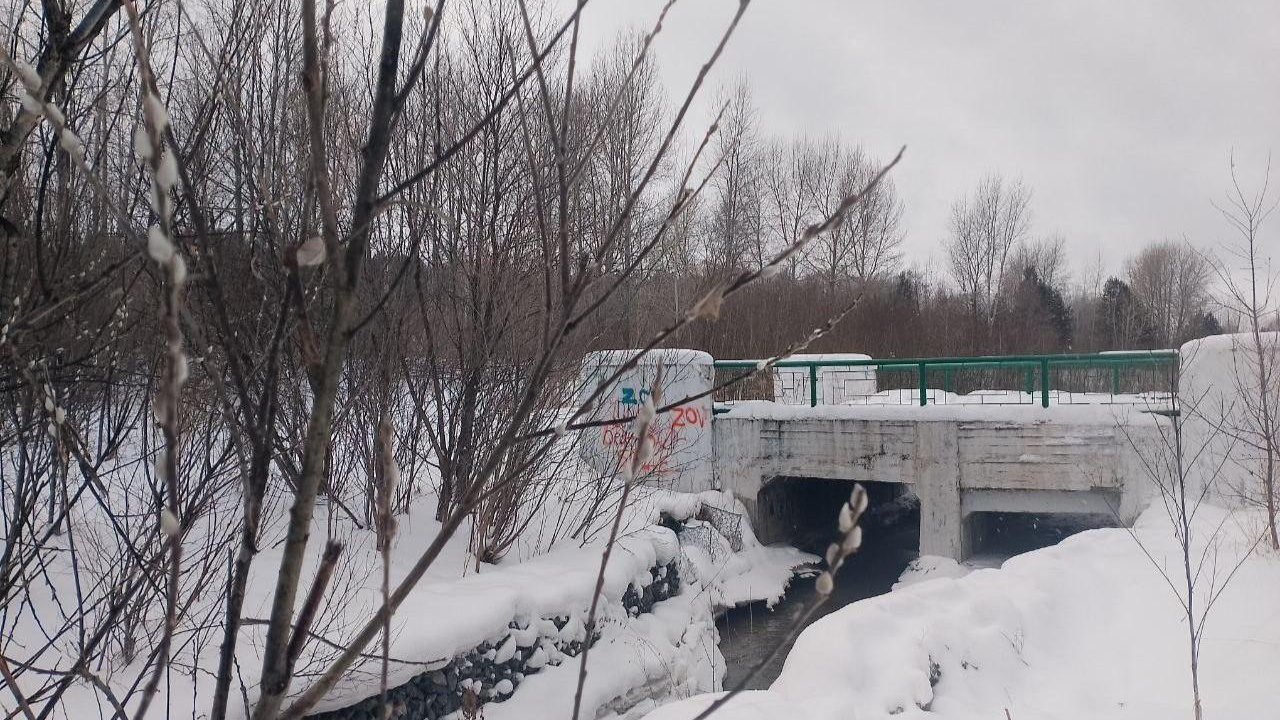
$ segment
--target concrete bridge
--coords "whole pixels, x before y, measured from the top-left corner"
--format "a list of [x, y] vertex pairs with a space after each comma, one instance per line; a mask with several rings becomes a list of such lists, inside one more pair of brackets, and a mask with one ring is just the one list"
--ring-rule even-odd
[[[891, 486], [920, 499], [920, 553], [963, 559], [973, 552], [975, 519], [989, 513], [1020, 513], [1088, 515], [1128, 524], [1147, 499], [1140, 450], [1160, 441], [1160, 412], [1169, 406], [1167, 392], [1178, 365], [1175, 351], [1144, 353], [877, 361], [863, 356], [812, 356], [789, 359], [773, 370], [773, 400], [733, 400], [685, 408], [676, 418], [712, 418], [680, 446], [682, 426], [659, 434], [668, 457], [653, 468], [655, 475], [669, 474], [672, 488], [692, 491], [715, 489], [729, 492], [744, 504], [762, 542], [784, 541], [806, 505], [817, 500], [813, 482]], [[712, 361], [702, 353], [669, 350], [663, 366], [680, 388], [663, 394], [680, 398], [723, 381], [725, 373], [754, 371], [758, 361]], [[1014, 384], [1002, 392], [963, 390], [964, 373], [985, 372], [980, 382]], [[633, 396], [645, 381], [643, 365], [619, 397]], [[912, 382], [900, 382], [904, 368]]]
[[713, 426], [714, 484], [744, 502], [762, 542], [785, 540], [788, 516], [795, 511], [795, 496], [769, 501], [770, 484], [812, 479], [867, 483], [895, 483], [911, 490], [920, 500], [920, 553], [964, 559], [974, 546], [970, 518], [976, 513], [1084, 514], [1131, 521], [1141, 502], [1142, 469], [1134, 444], [1156, 441], [1153, 419], [1142, 422], [1128, 408], [1111, 417], [1092, 408], [1057, 407], [1050, 418], [1044, 412], [1010, 413], [1011, 417], [993, 419], [980, 409], [928, 414], [905, 409], [843, 407], [789, 412], [749, 405], [716, 416]]

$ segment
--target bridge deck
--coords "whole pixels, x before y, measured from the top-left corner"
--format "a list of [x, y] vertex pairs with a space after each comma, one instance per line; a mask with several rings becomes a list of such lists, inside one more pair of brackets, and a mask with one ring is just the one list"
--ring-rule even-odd
[[[746, 403], [716, 417], [714, 424], [715, 478], [719, 488], [732, 492], [754, 512], [756, 497], [766, 484], [779, 476], [911, 485], [922, 504], [921, 553], [964, 556], [964, 518], [967, 513], [994, 510], [1060, 512], [1078, 507], [1085, 513], [1113, 508], [1123, 516], [1135, 511], [1137, 499], [1127, 488], [1141, 469], [1135, 445], [1156, 440], [1155, 418], [1134, 408], [1083, 407], [1009, 412], [1009, 408], [958, 407], [949, 409], [842, 407], [796, 408], [764, 403]], [[756, 516], [757, 525], [768, 527], [770, 519]]]

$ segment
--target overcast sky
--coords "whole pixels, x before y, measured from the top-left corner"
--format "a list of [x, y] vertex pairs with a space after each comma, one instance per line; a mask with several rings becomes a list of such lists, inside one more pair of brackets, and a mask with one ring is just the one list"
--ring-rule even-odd
[[[1280, 153], [1280, 3], [1273, 0], [1071, 0], [1063, 3], [1007, 0], [755, 0], [716, 73], [717, 86], [745, 76], [753, 88], [764, 133], [821, 135], [833, 131], [886, 159], [903, 143], [909, 151], [895, 178], [906, 203], [906, 256], [912, 264], [939, 263], [937, 249], [945, 233], [950, 204], [991, 170], [1022, 179], [1033, 189], [1033, 234], [1063, 233], [1078, 269], [1101, 252], [1109, 271], [1116, 272], [1133, 248], [1151, 239], [1185, 236], [1206, 247], [1224, 239], [1224, 225], [1210, 201], [1221, 197], [1229, 180], [1229, 155], [1233, 148], [1244, 176], [1260, 177], [1269, 151]], [[737, 0], [683, 0], [672, 13], [656, 46], [668, 97], [682, 96], [737, 4]], [[592, 0], [584, 19], [589, 51], [627, 27], [649, 27], [661, 4], [660, 0]], [[1280, 251], [1280, 218], [1266, 240]]]

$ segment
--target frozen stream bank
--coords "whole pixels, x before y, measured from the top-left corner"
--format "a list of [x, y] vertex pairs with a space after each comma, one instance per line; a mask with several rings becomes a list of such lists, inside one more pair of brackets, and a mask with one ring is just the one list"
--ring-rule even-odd
[[[929, 572], [953, 574], [965, 571], [955, 566], [938, 567], [930, 562], [916, 563], [917, 517], [909, 517], [894, 525], [870, 529], [862, 552], [848, 561], [840, 573], [833, 597], [811, 617], [811, 623], [854, 602], [888, 593], [910, 567], [907, 580], [928, 578]], [[782, 643], [816, 597], [812, 576], [794, 580], [785, 598], [771, 609], [760, 602], [726, 612], [718, 621], [720, 648], [726, 663], [725, 688], [735, 687], [777, 644]], [[991, 567], [1016, 554], [1051, 545], [1070, 535], [1105, 523], [1105, 519], [1086, 517], [1044, 517], [1029, 515], [999, 517], [986, 525], [981, 552], [965, 567]], [[745, 687], [754, 690], [766, 689], [778, 678], [790, 649], [789, 645]]]

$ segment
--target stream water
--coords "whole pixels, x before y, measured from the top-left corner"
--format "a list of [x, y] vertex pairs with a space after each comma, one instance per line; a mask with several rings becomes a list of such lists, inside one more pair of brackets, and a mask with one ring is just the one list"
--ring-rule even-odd
[[[816, 596], [813, 577], [797, 577], [792, 583], [784, 599], [771, 610], [759, 603], [730, 610], [719, 618], [720, 648], [727, 665], [724, 687], [733, 688], [776, 646], [782, 643], [813, 602]], [[865, 530], [863, 549], [841, 568], [832, 598], [816, 612], [810, 622], [854, 602], [888, 592], [911, 561], [917, 557], [918, 517], [914, 521]], [[1058, 516], [1051, 518], [1032, 515], [1006, 515], [990, 519], [982, 528], [981, 554], [968, 562], [980, 567], [998, 567], [1003, 560], [1021, 553], [1055, 544], [1065, 537], [1085, 529], [1108, 524], [1107, 519], [1090, 516]], [[767, 689], [777, 677], [791, 648], [789, 642], [769, 665], [746, 685], [746, 689]]]
[[[758, 603], [730, 610], [719, 618], [720, 648], [727, 664], [724, 687], [734, 687], [776, 646], [784, 642], [791, 630], [815, 601], [814, 577], [797, 577], [792, 582], [784, 598], [771, 610]], [[811, 622], [850, 603], [888, 592], [910, 562], [917, 557], [915, 526], [881, 532], [865, 532], [864, 551], [849, 559], [838, 574], [835, 589], [830, 600], [815, 612]], [[769, 665], [747, 684], [748, 689], [766, 689], [780, 673], [790, 647], [789, 642]]]

